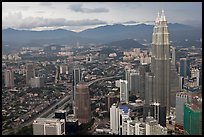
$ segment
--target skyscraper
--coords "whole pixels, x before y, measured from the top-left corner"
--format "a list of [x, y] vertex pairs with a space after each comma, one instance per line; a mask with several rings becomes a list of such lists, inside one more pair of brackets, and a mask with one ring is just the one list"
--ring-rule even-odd
[[110, 109], [110, 129], [112, 134], [119, 134], [119, 109], [117, 105], [118, 104], [113, 104]]
[[188, 58], [180, 58], [180, 75], [184, 77], [190, 77], [190, 63]]
[[74, 67], [73, 69], [72, 76], [72, 80], [73, 90], [72, 94], [73, 93], [72, 97], [74, 97], [71, 99], [75, 100], [76, 84], [77, 85], [81, 80], [80, 68], [78, 67]]
[[30, 81], [32, 77], [33, 79], [35, 76], [35, 71], [34, 64], [32, 63], [28, 63], [26, 66], [26, 84], [29, 85], [30, 85]]
[[152, 59], [151, 57], [152, 65], [152, 71], [155, 76], [154, 85], [155, 89], [153, 94], [155, 95], [153, 99], [154, 102], [159, 103], [167, 107], [167, 115], [169, 114], [170, 108], [170, 60], [171, 62], [170, 54], [169, 39], [169, 35], [167, 27], [167, 22], [164, 13], [163, 9], [160, 17], [159, 13], [156, 19], [155, 24], [153, 31], [152, 38]]
[[127, 103], [129, 102], [129, 95], [127, 87], [127, 82], [128, 84], [127, 80], [119, 80], [120, 82], [120, 102]]
[[132, 72], [134, 73], [130, 73], [130, 95], [135, 95], [139, 96], [139, 72], [134, 72], [136, 73]]
[[150, 65], [145, 63], [142, 64], [140, 64], [139, 69], [140, 78], [139, 79], [140, 83], [139, 81], [139, 87], [140, 89], [139, 88], [140, 97], [143, 101], [145, 98], [145, 72], [149, 72], [150, 70]]
[[78, 83], [76, 89], [76, 98], [74, 102], [75, 102], [75, 114], [76, 118], [80, 121], [78, 122], [84, 123], [88, 122], [91, 118], [91, 114], [90, 101], [89, 90], [88, 85], [85, 84], [87, 83], [84, 83], [80, 82], [82, 83]]
[[5, 78], [4, 76], [5, 80], [5, 87], [12, 88], [14, 87], [14, 75], [12, 69], [9, 69], [5, 70]]

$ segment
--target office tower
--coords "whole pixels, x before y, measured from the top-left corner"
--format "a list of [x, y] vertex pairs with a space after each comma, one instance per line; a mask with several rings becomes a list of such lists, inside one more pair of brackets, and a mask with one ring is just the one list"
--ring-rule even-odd
[[176, 47], [171, 46], [171, 65], [175, 66], [176, 64]]
[[72, 77], [72, 82], [73, 90], [72, 95], [72, 99], [75, 100], [75, 96], [76, 88], [77, 84], [81, 81], [81, 77], [80, 68], [79, 67], [75, 67], [73, 68]]
[[129, 95], [127, 87], [127, 83], [129, 83], [125, 80], [120, 80], [120, 102], [128, 103], [129, 101]]
[[33, 125], [33, 135], [64, 135], [65, 133], [65, 121], [63, 119], [59, 120], [61, 119], [56, 119], [50, 118], [52, 119], [46, 118], [36, 118], [38, 119], [34, 120]]
[[202, 135], [202, 107], [200, 107], [193, 103], [191, 104], [185, 103], [184, 108], [184, 131], [185, 129], [184, 133], [188, 135]]
[[110, 132], [113, 134], [117, 134], [115, 135], [119, 134], [119, 112], [118, 105], [114, 103], [111, 107], [110, 110]]
[[62, 119], [64, 119], [66, 123], [66, 118], [67, 114], [66, 110], [58, 110], [56, 111], [55, 112], [55, 118]]
[[60, 69], [59, 65], [56, 65], [55, 68], [56, 68], [55, 79], [55, 83], [59, 83], [57, 82], [61, 81], [60, 70]]
[[156, 119], [161, 126], [166, 127], [166, 106], [163, 105], [158, 103], [154, 103], [150, 104], [145, 104], [143, 107], [143, 121], [145, 121], [147, 116], [149, 115], [153, 117], [155, 118], [153, 119]]
[[125, 79], [128, 83], [129, 82], [128, 84], [127, 82], [127, 89], [129, 93], [130, 89], [130, 78], [131, 69], [130, 68], [126, 68], [125, 71]]
[[199, 69], [195, 68], [192, 68], [191, 73], [191, 78], [196, 78], [196, 85], [199, 86], [200, 84], [200, 75], [199, 71], [200, 73]]
[[180, 76], [179, 77], [179, 89], [182, 90], [183, 89], [184, 81], [184, 77]]
[[154, 87], [153, 81], [154, 83], [154, 77], [153, 73], [149, 72], [146, 72], [145, 75], [145, 104], [149, 104], [153, 103], [154, 93], [153, 95], [154, 91], [153, 92], [154, 88], [153, 85]]
[[12, 88], [14, 87], [14, 75], [12, 69], [7, 69], [6, 68], [4, 77], [5, 81], [5, 87]]
[[135, 95], [139, 96], [139, 79], [140, 77], [139, 72], [131, 72], [130, 75], [130, 95]]
[[162, 127], [159, 123], [158, 125], [158, 121], [153, 118], [154, 117], [148, 116], [146, 119], [146, 135], [167, 135], [167, 128], [166, 127]]
[[114, 95], [116, 94], [113, 92], [109, 92], [106, 96], [105, 102], [106, 106], [106, 110], [109, 112], [110, 111], [110, 107], [115, 103], [119, 102], [119, 100], [120, 100], [118, 95]]
[[189, 59], [185, 58], [180, 58], [180, 76], [186, 77], [190, 77], [190, 63]]
[[170, 88], [171, 86], [170, 91], [170, 98], [171, 96], [170, 105], [171, 107], [175, 107], [176, 101], [175, 102], [176, 98], [176, 94], [179, 90], [180, 92], [179, 77], [179, 76], [176, 69], [175, 65], [171, 65], [170, 74]]
[[68, 74], [68, 66], [66, 65], [60, 65], [60, 74]]
[[75, 118], [73, 114], [69, 114], [66, 118], [65, 133], [67, 135], [73, 135], [77, 133], [75, 132], [77, 132], [79, 128], [78, 119]]
[[155, 95], [155, 98], [153, 98], [153, 101], [164, 105], [167, 107], [167, 115], [169, 115], [170, 109], [170, 59], [171, 61], [170, 54], [169, 39], [169, 35], [167, 27], [167, 22], [164, 13], [163, 9], [160, 17], [159, 13], [156, 19], [155, 24], [153, 31], [152, 38], [152, 59], [151, 57], [152, 66], [151, 71], [154, 73], [155, 77], [154, 85], [155, 89], [153, 94]]
[[140, 64], [139, 69], [140, 78], [139, 79], [140, 83], [139, 81], [139, 89], [140, 97], [143, 101], [145, 98], [145, 72], [149, 72], [150, 70], [150, 64]]
[[34, 77], [35, 77], [35, 67], [33, 63], [27, 63], [26, 66], [26, 84], [29, 85], [30, 85], [30, 79]]
[[90, 102], [89, 89], [88, 85], [85, 84], [87, 83], [81, 83], [83, 82], [79, 83], [78, 83], [76, 88], [76, 92], [75, 109], [76, 118], [78, 119], [80, 123], [87, 123], [91, 118], [91, 113]]
[[183, 126], [184, 112], [184, 104], [187, 103], [188, 99], [188, 92], [180, 92], [176, 94], [176, 124], [182, 126]]

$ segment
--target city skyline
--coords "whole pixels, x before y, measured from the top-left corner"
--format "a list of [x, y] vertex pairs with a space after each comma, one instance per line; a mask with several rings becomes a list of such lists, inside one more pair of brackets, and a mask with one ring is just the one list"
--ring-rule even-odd
[[18, 29], [39, 30], [57, 29], [59, 28], [66, 29], [74, 31], [80, 31], [89, 28], [93, 28], [98, 26], [102, 26], [112, 24], [124, 24], [128, 25], [141, 23], [154, 24], [154, 17], [160, 9], [164, 9], [165, 13], [168, 17], [168, 22], [173, 23], [178, 23], [200, 27], [202, 23], [202, 3], [198, 2], [180, 2], [176, 3], [172, 2], [164, 2], [162, 3], [154, 2], [94, 2], [43, 2], [2, 2], [2, 29], [10, 27]]

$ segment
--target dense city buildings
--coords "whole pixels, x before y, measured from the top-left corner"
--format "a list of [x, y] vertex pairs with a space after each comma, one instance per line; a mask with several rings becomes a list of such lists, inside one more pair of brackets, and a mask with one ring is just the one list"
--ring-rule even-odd
[[[184, 40], [175, 40], [176, 34], [180, 32], [179, 28], [181, 25], [167, 22], [163, 9], [158, 15], [153, 25], [141, 24], [135, 26], [118, 24], [111, 25], [90, 29], [80, 32], [68, 32], [62, 29], [46, 31], [46, 35], [54, 35], [48, 39], [44, 39], [40, 33], [36, 32], [43, 40], [36, 40], [18, 47], [16, 42], [16, 51], [6, 53], [2, 52], [2, 135], [22, 134], [45, 135], [155, 135], [202, 135], [202, 47], [198, 47], [202, 40], [200, 37], [193, 42], [194, 37], [187, 39], [183, 32]], [[114, 35], [120, 36], [123, 40], [114, 42]], [[183, 27], [182, 32], [186, 29], [190, 32], [192, 28], [187, 25]], [[98, 28], [101, 36], [96, 41], [93, 41], [98, 35]], [[65, 37], [55, 41], [61, 34]], [[8, 43], [5, 47], [10, 49], [11, 45]], [[89, 14], [91, 10], [84, 8]], [[128, 39], [124, 38], [128, 31]], [[171, 14], [167, 11], [169, 19]], [[86, 36], [87, 31], [91, 32]], [[90, 36], [93, 30], [94, 35]], [[136, 27], [139, 31], [134, 31]], [[9, 33], [14, 30], [9, 29]], [[111, 37], [107, 34], [111, 33]]]

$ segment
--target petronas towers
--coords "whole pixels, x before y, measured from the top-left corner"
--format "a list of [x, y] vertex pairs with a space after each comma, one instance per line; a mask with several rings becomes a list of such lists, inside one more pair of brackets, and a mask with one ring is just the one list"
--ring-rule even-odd
[[170, 107], [170, 66], [171, 60], [170, 55], [170, 51], [169, 36], [167, 22], [164, 13], [163, 9], [161, 15], [158, 12], [158, 15], [156, 19], [155, 24], [153, 31], [152, 38], [152, 51], [151, 66], [151, 70], [154, 76], [152, 96], [151, 103], [158, 104], [159, 104], [166, 107], [167, 113], [167, 115], [169, 115]]

